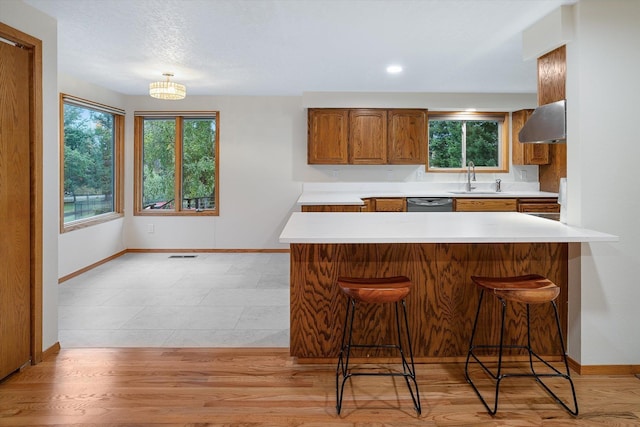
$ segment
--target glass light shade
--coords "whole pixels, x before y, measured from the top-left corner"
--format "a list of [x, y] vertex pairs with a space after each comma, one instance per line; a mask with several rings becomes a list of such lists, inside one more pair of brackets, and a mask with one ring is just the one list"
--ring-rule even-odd
[[167, 100], [177, 100], [185, 98], [186, 94], [186, 87], [181, 84], [169, 81], [170, 75], [167, 75], [167, 80], [150, 83], [149, 88], [149, 92], [150, 96], [155, 98]]

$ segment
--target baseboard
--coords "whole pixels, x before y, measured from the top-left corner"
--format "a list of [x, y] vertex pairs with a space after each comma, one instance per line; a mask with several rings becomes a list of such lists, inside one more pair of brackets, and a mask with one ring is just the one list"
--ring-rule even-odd
[[110, 261], [123, 255], [127, 252], [127, 250], [123, 250], [102, 260], [92, 264], [74, 272], [59, 278], [58, 280], [58, 284], [62, 283], [66, 281], [82, 274]]
[[125, 252], [138, 253], [289, 253], [290, 249], [139, 249], [132, 248], [125, 250]]
[[640, 365], [581, 365], [572, 358], [568, 358], [570, 369], [576, 372], [580, 375], [636, 375], [640, 374]]
[[59, 353], [61, 349], [60, 343], [56, 341], [56, 343], [47, 349], [43, 351], [42, 359], [43, 361], [50, 357], [52, 357]]
[[58, 280], [58, 284], [62, 283], [77, 276], [93, 269], [103, 264], [121, 256], [127, 253], [289, 253], [290, 249], [126, 249], [106, 258], [60, 278]]

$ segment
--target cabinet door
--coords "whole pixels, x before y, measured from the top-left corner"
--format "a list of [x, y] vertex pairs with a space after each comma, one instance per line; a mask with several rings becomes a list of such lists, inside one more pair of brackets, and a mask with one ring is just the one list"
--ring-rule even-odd
[[426, 110], [411, 110], [401, 109], [399, 110], [389, 110], [389, 117], [388, 142], [388, 163], [393, 164], [426, 164], [427, 125]]
[[517, 199], [504, 199], [500, 198], [496, 199], [484, 198], [475, 199], [469, 198], [459, 198], [455, 200], [455, 211], [462, 212], [478, 212], [482, 211], [493, 212], [513, 212], [517, 211]]
[[349, 143], [350, 163], [355, 164], [383, 164], [387, 163], [387, 111], [375, 109], [354, 109], [349, 111]]
[[402, 198], [375, 198], [375, 212], [402, 212], [406, 211], [406, 199]]
[[538, 165], [549, 164], [550, 160], [549, 153], [549, 146], [546, 144], [524, 143], [520, 143], [518, 134], [532, 113], [531, 109], [512, 112], [512, 164], [517, 165]]
[[348, 109], [308, 109], [308, 164], [348, 164]]
[[363, 207], [364, 206], [358, 205], [303, 205], [301, 208], [301, 212], [361, 212]]
[[518, 199], [518, 211], [521, 212], [548, 213], [560, 213], [560, 206], [557, 202], [557, 198], [543, 198], [541, 199]]

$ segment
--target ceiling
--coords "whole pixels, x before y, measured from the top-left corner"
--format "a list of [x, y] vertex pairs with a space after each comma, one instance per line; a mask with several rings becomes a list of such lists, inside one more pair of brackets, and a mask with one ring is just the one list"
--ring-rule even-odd
[[[147, 94], [150, 81], [163, 80], [162, 72], [173, 72], [175, 81], [186, 85], [188, 95], [298, 95], [308, 91], [531, 93], [536, 92], [536, 62], [522, 59], [522, 31], [558, 7], [577, 0], [24, 0], [30, 5], [58, 20], [58, 65], [61, 72], [124, 94], [135, 95]], [[385, 70], [391, 63], [404, 66], [402, 73], [390, 75]]]

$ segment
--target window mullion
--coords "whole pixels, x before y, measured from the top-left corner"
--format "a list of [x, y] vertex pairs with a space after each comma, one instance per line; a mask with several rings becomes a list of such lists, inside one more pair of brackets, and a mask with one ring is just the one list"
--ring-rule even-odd
[[467, 135], [466, 126], [467, 121], [463, 120], [462, 123], [461, 129], [462, 131], [461, 144], [462, 166], [463, 168], [467, 165], [466, 140]]
[[182, 172], [183, 164], [182, 166], [183, 150], [183, 117], [179, 116], [176, 117], [175, 136], [175, 173], [174, 187], [175, 201], [175, 211], [177, 212], [182, 211], [183, 196], [182, 195]]

